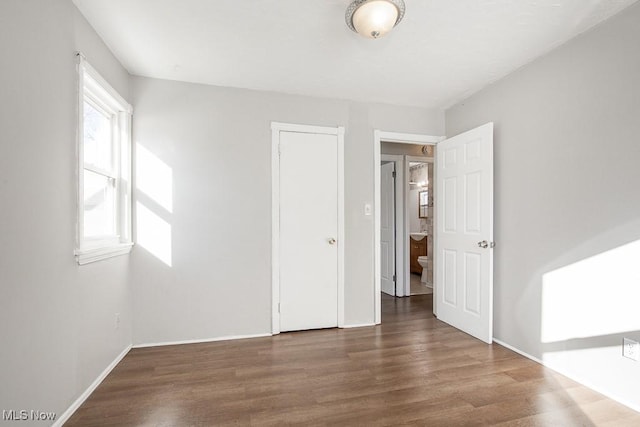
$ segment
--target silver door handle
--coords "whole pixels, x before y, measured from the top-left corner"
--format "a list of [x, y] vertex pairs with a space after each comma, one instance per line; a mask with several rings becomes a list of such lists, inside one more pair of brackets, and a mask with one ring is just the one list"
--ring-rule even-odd
[[479, 248], [494, 248], [495, 246], [495, 242], [489, 242], [485, 240], [484, 240], [477, 243]]
[[336, 243], [336, 239], [334, 238], [328, 238], [328, 242], [330, 245], [334, 245]]

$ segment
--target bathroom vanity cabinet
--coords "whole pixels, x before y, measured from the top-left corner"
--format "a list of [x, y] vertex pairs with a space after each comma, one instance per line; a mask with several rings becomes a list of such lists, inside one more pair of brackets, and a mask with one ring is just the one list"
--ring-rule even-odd
[[427, 256], [427, 242], [428, 236], [425, 236], [418, 240], [412, 236], [410, 238], [410, 273], [422, 274], [422, 268], [418, 262], [418, 256]]

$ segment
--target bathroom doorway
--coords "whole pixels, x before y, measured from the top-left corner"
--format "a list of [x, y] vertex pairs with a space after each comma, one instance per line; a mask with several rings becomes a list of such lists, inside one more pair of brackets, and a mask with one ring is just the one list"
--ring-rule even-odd
[[407, 178], [408, 190], [406, 204], [409, 234], [409, 252], [408, 263], [410, 291], [410, 295], [433, 294], [433, 252], [434, 245], [433, 220], [434, 206], [433, 191], [434, 175], [433, 158], [435, 147], [429, 147], [424, 157], [406, 156], [405, 160], [408, 168]]
[[[413, 135], [374, 131], [374, 195], [375, 199], [374, 222], [374, 318], [376, 325], [381, 323], [382, 294], [380, 288], [380, 191], [381, 149], [383, 142], [391, 142], [424, 146], [425, 150], [437, 143], [437, 151], [432, 147], [434, 164], [432, 193], [433, 203], [437, 209], [433, 210], [433, 227], [434, 233], [432, 258], [434, 287], [432, 294], [416, 296], [414, 301], [422, 300], [417, 309], [427, 309], [426, 296], [431, 301], [434, 315], [443, 321], [487, 343], [492, 343], [493, 336], [493, 217], [493, 123], [488, 123], [447, 139], [422, 135]], [[385, 296], [385, 311], [390, 303], [400, 299]], [[406, 221], [402, 236], [408, 242], [409, 232]]]
[[[388, 237], [382, 243], [383, 237], [383, 225], [380, 220], [383, 216], [388, 219], [392, 215], [384, 215], [380, 209], [389, 209], [389, 195], [383, 192], [395, 189], [395, 211], [395, 259], [394, 292], [385, 292], [384, 298], [395, 297], [409, 297], [413, 295], [422, 295], [422, 299], [433, 299], [434, 270], [433, 265], [433, 230], [434, 220], [433, 197], [435, 145], [441, 138], [428, 136], [399, 134], [380, 133], [377, 162], [376, 180], [379, 184], [376, 205], [378, 217], [377, 223], [379, 239], [376, 243], [376, 259], [381, 262], [376, 269], [379, 275], [376, 282], [381, 283], [383, 271], [387, 278], [392, 275], [388, 271], [392, 265], [388, 253], [391, 247]], [[390, 162], [395, 172], [395, 185], [383, 185], [383, 169], [390, 169]], [[378, 305], [382, 295], [380, 286], [376, 288], [376, 301]], [[431, 311], [432, 303], [424, 308]], [[376, 323], [380, 323], [381, 317], [376, 317]]]

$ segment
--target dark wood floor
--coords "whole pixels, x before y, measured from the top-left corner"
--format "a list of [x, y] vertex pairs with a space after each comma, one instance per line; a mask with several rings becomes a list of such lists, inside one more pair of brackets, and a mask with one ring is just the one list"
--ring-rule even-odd
[[498, 345], [486, 345], [435, 319], [431, 313], [432, 295], [421, 295], [409, 298], [383, 297], [383, 325], [375, 327], [323, 330], [281, 334], [274, 337], [132, 350], [65, 425], [70, 426], [140, 426], [285, 425], [427, 425], [431, 426], [482, 425], [543, 426], [640, 426], [639, 414]]

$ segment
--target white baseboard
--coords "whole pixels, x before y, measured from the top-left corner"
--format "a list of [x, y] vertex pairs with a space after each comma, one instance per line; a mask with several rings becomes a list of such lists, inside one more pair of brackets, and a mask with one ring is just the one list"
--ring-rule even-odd
[[543, 362], [543, 361], [531, 355], [512, 346], [502, 341], [495, 338], [493, 338], [493, 342], [494, 342], [519, 354], [540, 364], [544, 366], [546, 366]]
[[375, 323], [366, 323], [362, 324], [354, 324], [344, 325], [342, 328], [346, 329], [351, 328], [357, 328], [364, 327], [375, 326]]
[[254, 338], [269, 337], [273, 335], [270, 333], [265, 333], [263, 334], [240, 335], [211, 338], [188, 340], [151, 343], [134, 344], [132, 348], [144, 348], [175, 345], [192, 344], [222, 341]]
[[103, 371], [94, 381], [53, 424], [52, 427], [61, 427], [75, 412], [102, 382], [107, 376], [127, 354], [131, 350], [132, 346], [128, 345]]
[[613, 400], [637, 412], [640, 412], [640, 407], [633, 403], [627, 401], [604, 390], [599, 387], [594, 385], [589, 382], [577, 377], [558, 368], [550, 365], [535, 357], [508, 344], [493, 337], [494, 342], [515, 352], [544, 366], [582, 385], [591, 389], [596, 392], [601, 394], [608, 398]]

